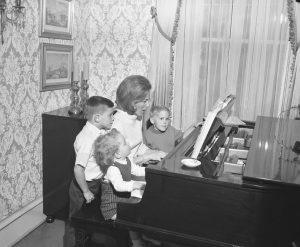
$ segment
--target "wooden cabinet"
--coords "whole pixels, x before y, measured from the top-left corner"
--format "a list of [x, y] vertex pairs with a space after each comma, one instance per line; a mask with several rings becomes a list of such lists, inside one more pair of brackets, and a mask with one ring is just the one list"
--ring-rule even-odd
[[74, 142], [77, 135], [86, 123], [86, 120], [81, 116], [77, 117], [68, 115], [68, 107], [63, 108], [42, 114], [42, 129], [43, 161], [43, 212], [47, 217], [47, 222], [52, 222], [54, 218], [61, 219], [65, 219], [68, 217], [69, 201], [69, 185], [74, 175], [73, 171], [75, 160]]

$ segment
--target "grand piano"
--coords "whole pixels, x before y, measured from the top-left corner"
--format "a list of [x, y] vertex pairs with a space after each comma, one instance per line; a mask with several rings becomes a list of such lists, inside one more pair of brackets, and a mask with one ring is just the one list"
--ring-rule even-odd
[[254, 124], [246, 121], [246, 125], [234, 126], [225, 124], [217, 115], [212, 123], [196, 158], [202, 165], [192, 168], [182, 165], [182, 160], [192, 157], [201, 132], [204, 126], [199, 126], [177, 146], [158, 165], [149, 165], [146, 169], [146, 186], [142, 200], [136, 204], [119, 203], [117, 209], [117, 217], [116, 224], [123, 227], [145, 233], [158, 239], [174, 242], [182, 246], [276, 246], [281, 247], [288, 246], [292, 247], [299, 246], [300, 234], [300, 142], [300, 121], [259, 116]]

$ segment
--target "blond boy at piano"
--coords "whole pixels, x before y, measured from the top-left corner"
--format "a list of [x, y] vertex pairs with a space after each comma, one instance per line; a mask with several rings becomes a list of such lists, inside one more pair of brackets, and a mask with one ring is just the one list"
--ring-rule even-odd
[[[145, 186], [146, 182], [142, 181], [136, 181], [132, 180], [132, 175], [145, 177], [145, 168], [132, 163], [128, 157], [131, 151], [130, 147], [126, 142], [124, 137], [117, 129], [113, 129], [105, 135], [98, 137], [95, 142], [95, 156], [97, 164], [99, 165], [103, 173], [101, 189], [101, 206], [100, 206], [102, 214], [105, 220], [115, 220], [117, 216], [117, 202], [138, 203], [140, 198], [131, 197], [131, 193], [135, 190], [142, 190]], [[130, 236], [134, 247], [140, 247], [144, 245], [138, 234], [135, 232], [130, 231]]]
[[170, 119], [170, 110], [166, 107], [162, 105], [158, 105], [152, 107], [150, 111], [150, 121], [152, 125], [147, 129], [145, 130], [144, 135], [145, 143], [149, 148], [162, 151], [166, 153], [170, 152], [183, 138], [183, 132], [177, 129], [170, 125], [171, 120]]

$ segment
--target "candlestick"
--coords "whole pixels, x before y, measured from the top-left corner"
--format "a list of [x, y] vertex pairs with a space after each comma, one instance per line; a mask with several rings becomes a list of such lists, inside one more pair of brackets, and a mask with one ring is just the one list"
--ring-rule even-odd
[[[82, 109], [84, 113], [85, 111], [86, 102], [89, 96], [87, 91], [89, 87], [88, 82], [87, 84], [88, 80], [87, 79], [83, 79], [81, 84], [81, 94], [80, 92], [81, 99], [80, 103], [81, 109]], [[84, 78], [84, 71], [82, 77], [83, 78]]]
[[21, 5], [21, 0], [15, 0], [15, 6], [20, 7]]
[[6, 0], [0, 0], [0, 5], [2, 8], [6, 7]]
[[[82, 113], [82, 110], [79, 104], [79, 99], [78, 92], [80, 88], [78, 84], [80, 82], [75, 80], [75, 71], [74, 69], [73, 75], [73, 79], [71, 83], [71, 101], [70, 108], [68, 112], [71, 115], [78, 115]], [[78, 78], [78, 75], [77, 76]]]
[[84, 65], [83, 72], [83, 80], [88, 80], [89, 78], [89, 65], [87, 61]]
[[73, 79], [73, 81], [77, 81], [78, 83], [79, 79], [79, 65], [76, 63], [74, 63]]

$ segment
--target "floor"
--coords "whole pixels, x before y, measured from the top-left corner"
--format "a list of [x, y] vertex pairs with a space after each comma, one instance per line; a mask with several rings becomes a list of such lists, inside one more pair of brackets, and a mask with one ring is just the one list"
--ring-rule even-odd
[[[56, 220], [52, 223], [44, 223], [34, 230], [20, 241], [13, 246], [14, 247], [63, 247], [63, 238], [65, 230], [65, 222], [60, 220]], [[184, 246], [175, 244], [167, 243], [162, 246], [171, 247], [186, 247]], [[154, 246], [148, 244], [147, 247], [150, 246]], [[95, 246], [101, 246], [99, 245], [92, 245]]]
[[[56, 220], [52, 223], [46, 223], [46, 222], [42, 224], [37, 228], [12, 247], [63, 247], [63, 238], [65, 230], [65, 225], [64, 221], [58, 220]], [[186, 246], [178, 245], [178, 244], [165, 243], [163, 246], [170, 247], [188, 247]], [[291, 246], [296, 247], [300, 247], [300, 243], [295, 243]], [[101, 246], [99, 245], [92, 245], [95, 246]]]
[[63, 247], [63, 237], [65, 229], [65, 225], [64, 221], [58, 220], [56, 220], [52, 223], [46, 223], [46, 222], [42, 224], [19, 242], [12, 247]]

